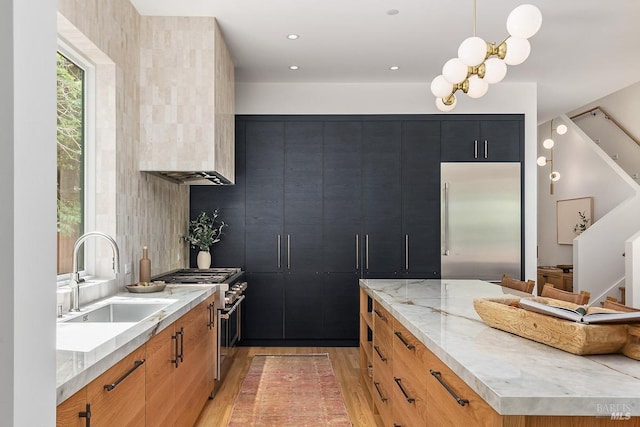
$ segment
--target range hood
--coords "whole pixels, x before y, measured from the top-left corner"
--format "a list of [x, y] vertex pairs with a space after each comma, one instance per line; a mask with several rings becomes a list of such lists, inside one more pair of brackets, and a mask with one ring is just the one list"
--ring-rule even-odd
[[141, 16], [140, 25], [140, 86], [140, 143], [138, 167], [140, 171], [180, 184], [197, 185], [232, 185], [235, 180], [235, 132], [234, 65], [216, 19], [212, 17]]
[[147, 173], [160, 177], [177, 184], [186, 184], [231, 185], [234, 183], [218, 173], [213, 171], [207, 172], [204, 171], [200, 172], [188, 172], [166, 171], [159, 171], [155, 172], [151, 171], [147, 171]]

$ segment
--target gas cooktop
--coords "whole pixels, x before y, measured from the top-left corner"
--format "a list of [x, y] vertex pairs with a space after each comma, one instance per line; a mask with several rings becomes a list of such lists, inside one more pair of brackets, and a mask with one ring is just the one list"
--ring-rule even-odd
[[209, 269], [182, 269], [167, 273], [153, 278], [154, 281], [162, 281], [168, 284], [211, 284], [224, 283], [228, 282], [228, 279], [241, 272], [241, 268], [211, 268]]

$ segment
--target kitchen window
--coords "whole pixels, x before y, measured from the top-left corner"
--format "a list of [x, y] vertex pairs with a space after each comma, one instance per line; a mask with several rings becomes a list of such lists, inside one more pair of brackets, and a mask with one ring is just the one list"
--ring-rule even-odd
[[[92, 64], [64, 42], [59, 42], [59, 50], [57, 54], [57, 268], [58, 280], [66, 283], [72, 269], [73, 245], [77, 238], [87, 230], [92, 229], [93, 203], [93, 178], [95, 171], [93, 167], [93, 113], [92, 104], [94, 100], [94, 72]], [[84, 251], [79, 254], [79, 270], [86, 271], [90, 263]]]

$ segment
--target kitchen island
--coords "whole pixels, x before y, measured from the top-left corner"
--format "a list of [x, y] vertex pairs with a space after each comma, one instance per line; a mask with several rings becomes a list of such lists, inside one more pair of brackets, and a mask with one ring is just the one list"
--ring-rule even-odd
[[[372, 394], [380, 393], [385, 381], [376, 381], [376, 363], [381, 347], [376, 345], [376, 317], [383, 319], [387, 313], [393, 318], [395, 335], [398, 328], [405, 329], [426, 348], [426, 353], [432, 354], [466, 384], [492, 412], [511, 421], [501, 425], [564, 425], [555, 420], [580, 417], [575, 425], [585, 425], [588, 416], [594, 420], [587, 425], [606, 425], [616, 419], [616, 425], [640, 425], [640, 419], [630, 417], [640, 416], [640, 362], [621, 355], [578, 356], [489, 327], [484, 324], [474, 309], [473, 300], [477, 298], [523, 295], [494, 284], [477, 280], [411, 280], [363, 279], [359, 283], [366, 301], [361, 300], [361, 332], [361, 346], [367, 346], [367, 327], [369, 336], [373, 335], [370, 369], [374, 370]], [[403, 347], [393, 340], [393, 350], [387, 348], [387, 353], [396, 355], [396, 347]], [[432, 380], [429, 371], [425, 371], [426, 381]], [[393, 378], [397, 380], [394, 366]], [[372, 314], [379, 307], [378, 313]]]

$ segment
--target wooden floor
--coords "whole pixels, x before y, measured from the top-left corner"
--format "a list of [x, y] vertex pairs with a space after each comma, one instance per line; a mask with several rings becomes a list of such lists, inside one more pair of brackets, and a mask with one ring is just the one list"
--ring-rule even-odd
[[303, 354], [324, 353], [328, 354], [341, 389], [347, 409], [354, 427], [378, 427], [382, 426], [380, 419], [372, 413], [369, 394], [362, 381], [359, 369], [359, 355], [358, 348], [350, 347], [239, 347], [236, 358], [221, 386], [217, 391], [214, 400], [209, 400], [194, 427], [226, 427], [229, 421], [235, 400], [250, 365], [252, 356], [258, 354]]

